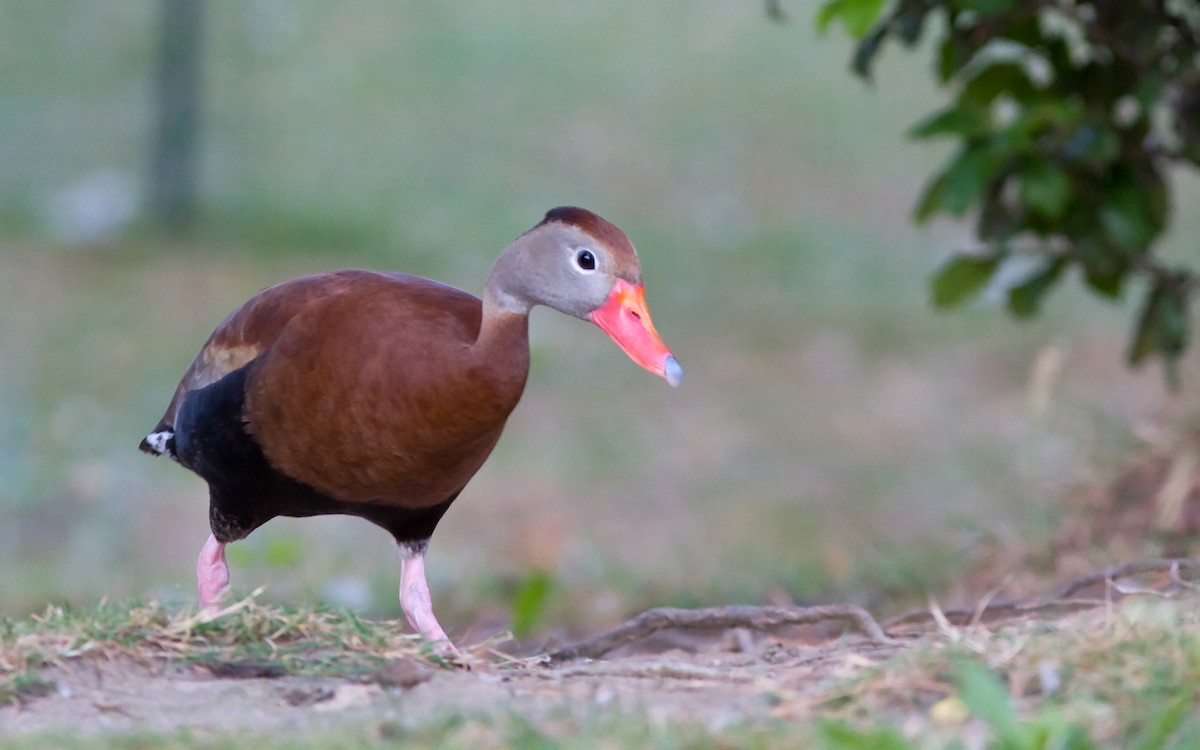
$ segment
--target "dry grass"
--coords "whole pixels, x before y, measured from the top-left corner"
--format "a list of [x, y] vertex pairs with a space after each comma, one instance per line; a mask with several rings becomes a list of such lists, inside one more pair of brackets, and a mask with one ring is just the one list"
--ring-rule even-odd
[[[31, 677], [40, 669], [82, 659], [126, 660], [145, 665], [173, 662], [205, 666], [215, 672], [256, 672], [260, 677], [293, 674], [360, 676], [400, 658], [416, 658], [437, 661], [426, 646], [396, 623], [365, 620], [346, 610], [327, 608], [296, 610], [257, 602], [258, 591], [217, 611], [197, 613], [191, 610], [171, 611], [158, 601], [131, 605], [102, 601], [93, 609], [76, 609], [55, 605], [27, 619], [8, 619], [0, 623], [0, 701], [20, 699], [38, 682]], [[476, 658], [490, 651], [490, 642], [475, 647]]]
[[953, 747], [952, 740], [969, 746], [1023, 750], [1052, 747], [1084, 748], [1103, 747], [1142, 748], [1195, 747], [1200, 738], [1200, 718], [1194, 711], [1200, 700], [1200, 621], [1194, 584], [1175, 585], [1168, 590], [1147, 589], [1064, 617], [1048, 617], [1043, 613], [1021, 615], [986, 625], [979, 617], [965, 625], [953, 625], [931, 604], [936, 631], [914, 639], [911, 646], [822, 691], [793, 696], [780, 702], [778, 716], [817, 718], [837, 723], [854, 742], [836, 747], [872, 747], [867, 741], [890, 727], [904, 741], [891, 747]]

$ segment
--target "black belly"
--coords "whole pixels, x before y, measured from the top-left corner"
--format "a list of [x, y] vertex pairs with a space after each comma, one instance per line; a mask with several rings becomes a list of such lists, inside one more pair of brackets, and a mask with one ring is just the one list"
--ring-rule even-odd
[[458, 492], [437, 506], [415, 509], [367, 503], [348, 503], [331, 497], [278, 471], [270, 464], [259, 445], [247, 431], [242, 417], [246, 378], [252, 363], [211, 384], [188, 394], [180, 404], [175, 421], [175, 459], [207, 481], [210, 489], [210, 527], [218, 541], [226, 543], [240, 539], [275, 516], [300, 517], [334, 514], [359, 516], [387, 530], [400, 543], [414, 543], [427, 540]]

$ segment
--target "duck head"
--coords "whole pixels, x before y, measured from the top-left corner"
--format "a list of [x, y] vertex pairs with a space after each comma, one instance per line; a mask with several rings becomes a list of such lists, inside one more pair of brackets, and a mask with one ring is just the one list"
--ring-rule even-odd
[[544, 305], [599, 326], [633, 361], [677, 387], [682, 380], [683, 369], [656, 332], [645, 301], [640, 265], [635, 249], [622, 230], [590, 211], [575, 207], [561, 207], [550, 210], [541, 222], [517, 238], [498, 259], [489, 278], [485, 299], [490, 304], [510, 312], [525, 314], [535, 305]]

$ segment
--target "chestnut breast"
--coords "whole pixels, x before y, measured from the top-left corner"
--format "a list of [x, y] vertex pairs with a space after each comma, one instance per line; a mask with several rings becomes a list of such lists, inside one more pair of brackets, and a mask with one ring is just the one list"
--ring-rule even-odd
[[249, 367], [244, 414], [247, 428], [274, 467], [283, 473], [343, 502], [423, 507], [439, 504], [461, 489], [486, 460], [521, 395], [528, 371], [529, 357], [526, 316], [507, 316], [505, 320], [488, 322], [488, 336], [480, 338], [482, 311], [480, 299], [459, 290], [415, 276], [347, 270], [334, 275], [336, 283], [301, 307]]

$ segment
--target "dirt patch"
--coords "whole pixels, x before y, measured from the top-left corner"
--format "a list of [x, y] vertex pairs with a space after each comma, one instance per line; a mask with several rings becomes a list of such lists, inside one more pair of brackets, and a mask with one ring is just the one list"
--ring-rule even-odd
[[186, 728], [207, 731], [246, 729], [268, 732], [309, 732], [347, 721], [375, 721], [417, 725], [445, 715], [494, 715], [511, 711], [535, 721], [566, 714], [582, 717], [598, 710], [639, 712], [658, 720], [697, 722], [714, 729], [769, 717], [782, 696], [812, 690], [852, 674], [891, 655], [899, 646], [876, 646], [857, 636], [819, 645], [772, 637], [756, 637], [743, 631], [739, 636], [681, 638], [680, 646], [658, 653], [630, 653], [603, 661], [574, 662], [550, 666], [475, 666], [471, 670], [433, 669], [404, 688], [384, 671], [363, 679], [296, 676], [232, 678], [215, 676], [210, 668], [172, 665], [149, 667], [125, 658], [76, 660], [41, 674], [54, 687], [49, 693], [0, 710], [0, 725], [10, 732], [167, 732]]

